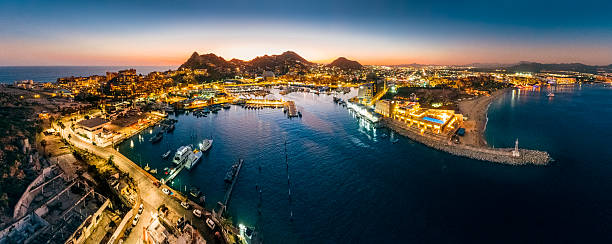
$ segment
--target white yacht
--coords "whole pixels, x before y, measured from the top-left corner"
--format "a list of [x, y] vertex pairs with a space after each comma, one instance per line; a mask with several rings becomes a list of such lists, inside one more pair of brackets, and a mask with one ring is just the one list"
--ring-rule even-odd
[[174, 164], [181, 165], [185, 162], [189, 155], [190, 154], [192, 153], [192, 148], [189, 146], [181, 146], [176, 152], [172, 160]]
[[195, 150], [188, 153], [189, 154], [187, 159], [185, 163], [185, 168], [189, 170], [198, 163], [202, 156], [202, 151], [196, 150]]
[[206, 139], [202, 141], [199, 145], [200, 150], [203, 152], [205, 152], [209, 150], [212, 145], [213, 141], [212, 139]]

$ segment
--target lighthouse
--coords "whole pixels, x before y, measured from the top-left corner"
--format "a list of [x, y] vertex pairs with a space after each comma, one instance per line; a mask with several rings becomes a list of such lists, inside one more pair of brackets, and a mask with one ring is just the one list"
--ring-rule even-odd
[[518, 137], [515, 142], [515, 147], [513, 151], [512, 152], [512, 156], [515, 157], [519, 157], [520, 155], [519, 149], [518, 146]]

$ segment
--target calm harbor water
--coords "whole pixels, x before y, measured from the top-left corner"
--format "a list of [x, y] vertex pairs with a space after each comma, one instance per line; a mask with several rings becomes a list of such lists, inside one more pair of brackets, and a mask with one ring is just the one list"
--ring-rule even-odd
[[54, 82], [61, 77], [80, 76], [103, 75], [107, 72], [115, 72], [119, 70], [134, 68], [136, 69], [138, 73], [145, 75], [153, 71], [166, 71], [170, 69], [176, 69], [176, 66], [0, 66], [0, 83], [12, 83], [15, 81], [28, 80], [32, 80], [36, 82]]
[[[609, 227], [612, 222], [612, 170], [609, 146], [612, 111], [611, 88], [603, 85], [584, 85], [573, 87], [556, 88], [555, 97], [549, 98], [546, 90], [511, 92], [491, 104], [486, 137], [494, 147], [510, 147], [517, 137], [522, 147], [549, 151], [556, 162], [548, 167], [517, 167], [477, 161], [453, 156], [436, 151], [381, 129], [370, 128], [367, 123], [358, 120], [347, 110], [333, 103], [331, 96], [299, 93], [292, 93], [284, 98], [294, 100], [304, 115], [301, 119], [287, 119], [279, 109], [247, 110], [236, 106], [202, 118], [179, 114], [176, 131], [166, 134], [161, 143], [152, 145], [148, 140], [159, 128], [148, 130], [119, 145], [119, 150], [134, 161], [156, 168], [163, 174], [163, 168], [173, 166], [159, 157], [163, 152], [213, 136], [214, 144], [211, 150], [193, 170], [182, 172], [172, 185], [175, 189], [196, 186], [206, 195], [208, 209], [214, 207], [217, 201], [222, 201], [225, 190], [223, 179], [228, 168], [239, 158], [246, 159], [228, 208], [234, 222], [258, 227], [266, 243], [368, 243], [377, 242], [424, 243], [509, 243], [610, 242], [612, 234]], [[286, 139], [288, 151], [291, 201], [288, 196], [288, 179], [283, 144]], [[262, 188], [261, 209], [262, 214], [258, 216], [259, 197], [255, 185]], [[382, 133], [401, 138], [395, 145]]]

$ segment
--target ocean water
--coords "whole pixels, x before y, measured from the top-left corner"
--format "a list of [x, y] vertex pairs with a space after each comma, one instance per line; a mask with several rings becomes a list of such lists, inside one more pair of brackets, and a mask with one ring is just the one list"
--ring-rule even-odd
[[32, 80], [36, 82], [55, 82], [57, 78], [75, 76], [105, 75], [108, 72], [115, 72], [119, 70], [134, 68], [136, 69], [138, 73], [145, 75], [153, 71], [166, 71], [170, 69], [176, 69], [176, 66], [0, 66], [0, 83], [12, 83], [15, 81], [28, 80]]
[[[492, 146], [511, 147], [517, 137], [522, 147], [549, 151], [556, 161], [551, 166], [510, 166], [461, 158], [431, 149], [381, 128], [372, 128], [366, 121], [361, 121], [344, 108], [333, 103], [331, 96], [299, 93], [292, 93], [284, 98], [294, 100], [304, 115], [301, 119], [287, 119], [280, 109], [248, 110], [236, 106], [202, 118], [180, 114], [175, 132], [165, 135], [160, 144], [151, 144], [148, 140], [159, 128], [148, 130], [119, 145], [118, 149], [134, 161], [158, 169], [163, 178], [163, 168], [173, 166], [159, 157], [164, 151], [212, 137], [215, 144], [194, 169], [182, 172], [172, 185], [177, 190], [197, 186], [207, 197], [206, 207], [211, 208], [223, 199], [226, 187], [223, 179], [228, 168], [241, 157], [245, 160], [228, 209], [234, 223], [257, 227], [266, 243], [585, 243], [609, 243], [612, 239], [612, 165], [610, 145], [612, 118], [612, 87], [601, 85], [583, 85], [574, 87], [555, 88], [556, 97], [548, 98], [546, 90], [509, 92], [490, 106], [486, 136]], [[284, 145], [287, 141], [288, 167], [285, 162]], [[396, 137], [401, 140], [393, 145], [389, 137]], [[261, 200], [255, 186], [262, 188]]]

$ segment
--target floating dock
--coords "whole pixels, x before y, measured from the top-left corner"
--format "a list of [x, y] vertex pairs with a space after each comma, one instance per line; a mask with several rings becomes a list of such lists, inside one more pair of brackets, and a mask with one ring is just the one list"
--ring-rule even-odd
[[231, 195], [233, 191], [233, 189], [238, 179], [239, 174], [244, 161], [243, 159], [239, 159], [238, 166], [238, 167], [234, 176], [232, 180], [232, 182], [229, 188], [226, 192], [224, 199], [223, 206], [220, 211], [219, 210], [218, 216], [222, 216], [226, 207], [228, 204], [231, 197]]
[[180, 165], [180, 166], [170, 173], [170, 175], [165, 179], [163, 179], [161, 180], [162, 184], [167, 184], [165, 183], [170, 182], [185, 168], [185, 164], [184, 163]]

